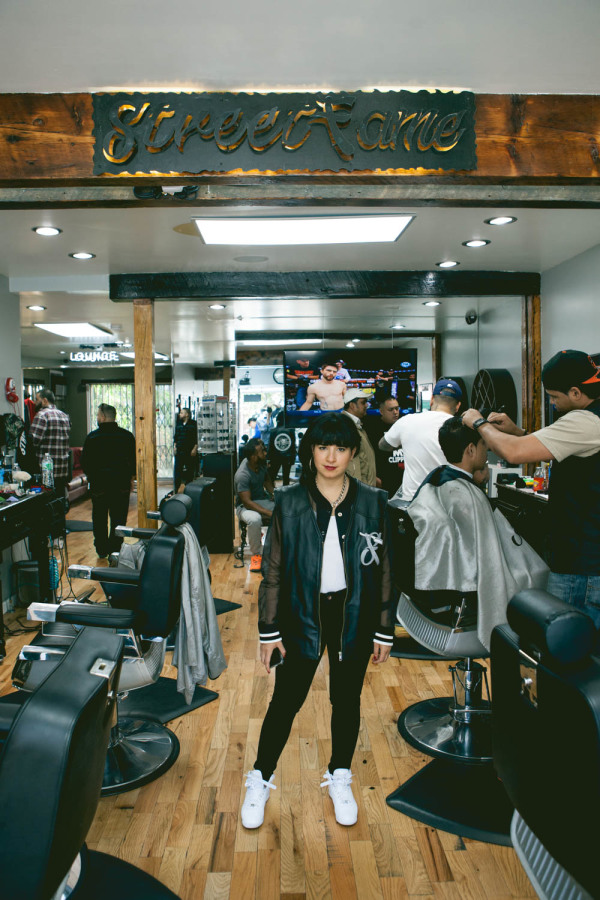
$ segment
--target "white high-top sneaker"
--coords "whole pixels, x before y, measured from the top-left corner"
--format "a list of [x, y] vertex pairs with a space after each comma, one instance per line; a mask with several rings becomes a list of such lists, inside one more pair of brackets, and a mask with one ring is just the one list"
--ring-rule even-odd
[[336, 821], [340, 824], [348, 826], [356, 823], [358, 814], [357, 805], [352, 792], [351, 784], [353, 775], [349, 769], [338, 768], [331, 774], [327, 769], [321, 787], [328, 786], [329, 795], [333, 801]]
[[274, 776], [273, 774], [268, 782], [264, 780], [260, 770], [252, 770], [247, 773], [246, 780], [246, 793], [241, 812], [242, 823], [245, 828], [252, 829], [260, 827], [264, 820], [264, 814], [265, 806], [269, 796], [270, 790], [275, 790], [276, 786], [272, 783]]

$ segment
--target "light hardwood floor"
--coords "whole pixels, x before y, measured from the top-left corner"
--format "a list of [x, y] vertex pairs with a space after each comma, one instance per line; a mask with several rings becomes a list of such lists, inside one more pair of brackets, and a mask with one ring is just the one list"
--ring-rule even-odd
[[[140, 790], [101, 800], [88, 839], [89, 847], [122, 857], [159, 878], [184, 900], [275, 900], [280, 897], [286, 900], [404, 900], [463, 900], [536, 897], [512, 849], [459, 838], [423, 825], [387, 807], [385, 797], [428, 761], [404, 742], [395, 728], [398, 715], [406, 705], [424, 698], [450, 694], [451, 684], [447, 664], [391, 659], [382, 667], [369, 666], [362, 697], [361, 733], [353, 764], [359, 822], [351, 828], [337, 826], [326, 790], [319, 787], [330, 753], [327, 663], [322, 662], [276, 771], [277, 790], [271, 793], [263, 826], [257, 831], [245, 831], [238, 817], [245, 774], [254, 762], [260, 728], [273, 687], [273, 676], [267, 676], [257, 659], [257, 593], [260, 576], [234, 567], [232, 555], [215, 555], [211, 564], [214, 595], [241, 603], [242, 608], [218, 617], [228, 668], [218, 680], [207, 685], [219, 693], [219, 699], [170, 723], [181, 744], [181, 755], [168, 773]], [[67, 538], [70, 563], [96, 564], [91, 532], [71, 533]], [[10, 690], [10, 674], [14, 660], [26, 636], [8, 638], [8, 656], [0, 668], [0, 693]], [[69, 514], [74, 519], [91, 519], [90, 502], [78, 503]], [[129, 524], [136, 524], [136, 515], [132, 497]], [[73, 582], [77, 592], [91, 582]], [[175, 670], [167, 664], [163, 675], [175, 675]]]

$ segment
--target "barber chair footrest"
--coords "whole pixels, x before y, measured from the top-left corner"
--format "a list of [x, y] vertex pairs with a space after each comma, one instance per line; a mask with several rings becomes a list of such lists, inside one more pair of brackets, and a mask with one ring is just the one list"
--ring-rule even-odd
[[135, 789], [159, 777], [174, 764], [179, 755], [180, 747], [178, 739], [174, 733], [160, 723], [140, 718], [121, 717], [111, 736], [111, 744], [108, 749], [101, 795], [104, 796], [121, 793]]
[[492, 766], [465, 766], [436, 758], [386, 798], [387, 805], [418, 821], [438, 829], [463, 837], [488, 843], [511, 846], [510, 826], [513, 809], [502, 784]]
[[492, 759], [492, 741], [491, 720], [488, 703], [478, 715], [476, 711], [471, 711], [471, 722], [457, 722], [450, 712], [454, 701], [452, 697], [425, 700], [410, 706], [398, 718], [398, 731], [405, 740], [419, 751], [427, 755], [454, 762], [473, 765], [490, 764]]

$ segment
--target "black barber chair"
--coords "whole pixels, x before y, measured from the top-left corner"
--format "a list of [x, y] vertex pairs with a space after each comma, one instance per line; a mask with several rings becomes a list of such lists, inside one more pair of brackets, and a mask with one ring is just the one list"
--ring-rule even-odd
[[474, 660], [488, 657], [489, 653], [479, 640], [477, 633], [477, 595], [451, 591], [429, 592], [416, 591], [412, 586], [410, 596], [404, 591], [399, 597], [397, 616], [413, 639], [443, 659], [459, 659], [457, 665], [451, 667], [454, 696], [424, 700], [408, 707], [399, 716], [398, 729], [403, 738], [420, 752], [433, 757], [433, 761], [387, 797], [388, 805], [417, 820], [449, 832], [481, 841], [510, 845], [509, 831], [512, 807], [493, 769], [492, 755], [491, 707], [485, 667]]
[[[101, 580], [113, 607], [72, 603], [50, 604], [32, 604], [27, 614], [30, 619], [73, 625], [88, 625], [100, 628], [127, 630], [130, 636], [117, 689], [120, 697], [158, 680], [164, 662], [166, 639], [178, 620], [181, 600], [180, 588], [185, 538], [173, 527], [185, 521], [191, 500], [178, 494], [167, 503], [162, 513], [165, 523], [149, 544], [141, 569], [70, 566], [70, 576]], [[111, 794], [127, 791], [153, 780], [173, 765], [179, 753], [179, 743], [176, 736], [161, 723], [138, 717], [118, 717], [112, 731], [102, 793]], [[70, 640], [51, 634], [45, 641], [42, 636], [32, 647], [24, 648], [13, 672], [13, 683], [27, 691], [34, 690], [45, 675], [46, 657], [61, 653]]]
[[494, 764], [515, 807], [511, 830], [514, 847], [539, 897], [543, 900], [581, 900], [600, 896], [598, 853], [600, 842], [600, 661], [592, 656], [597, 631], [589, 617], [544, 591], [528, 590], [516, 595], [508, 606], [508, 624], [495, 628], [492, 638]]
[[22, 704], [2, 703], [0, 727], [7, 732], [0, 754], [0, 895], [11, 900], [48, 900], [70, 896], [84, 900], [104, 900], [108, 897], [153, 900], [177, 900], [176, 896], [157, 880], [126, 862], [106, 854], [87, 851], [84, 841], [95, 814], [99, 797], [109, 736], [115, 709], [115, 685], [118, 678], [124, 638], [107, 630], [100, 632], [87, 628], [82, 630], [53, 666], [46, 666], [46, 676]]

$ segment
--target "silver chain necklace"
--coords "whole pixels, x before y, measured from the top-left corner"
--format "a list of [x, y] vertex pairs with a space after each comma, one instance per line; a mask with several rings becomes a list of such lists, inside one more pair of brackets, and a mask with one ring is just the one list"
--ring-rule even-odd
[[344, 495], [346, 489], [347, 481], [347, 476], [348, 475], [344, 474], [343, 484], [339, 495], [335, 501], [332, 505], [332, 514], [340, 503]]

